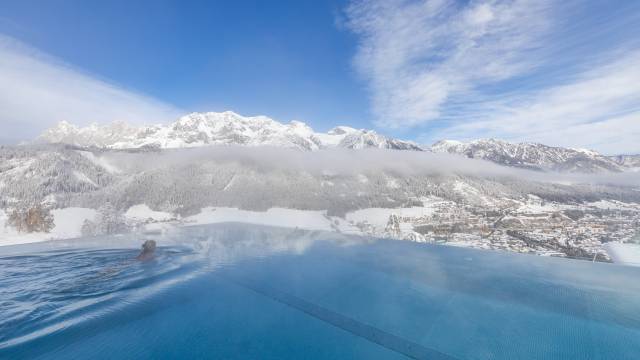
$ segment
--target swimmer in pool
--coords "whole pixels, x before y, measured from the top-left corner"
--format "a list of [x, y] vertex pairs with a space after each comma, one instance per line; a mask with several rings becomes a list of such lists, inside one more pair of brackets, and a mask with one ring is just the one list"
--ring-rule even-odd
[[156, 242], [153, 240], [146, 240], [143, 244], [140, 252], [135, 259], [130, 259], [123, 261], [116, 265], [104, 269], [98, 272], [97, 278], [116, 276], [129, 266], [137, 261], [145, 261], [153, 259], [156, 247]]
[[142, 244], [142, 249], [140, 253], [136, 258], [138, 260], [144, 261], [153, 258], [155, 249], [156, 249], [156, 242], [153, 240], [147, 240]]

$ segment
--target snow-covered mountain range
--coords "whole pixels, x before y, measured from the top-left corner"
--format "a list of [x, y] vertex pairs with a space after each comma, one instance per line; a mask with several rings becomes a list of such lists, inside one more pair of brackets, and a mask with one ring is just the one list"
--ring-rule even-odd
[[317, 132], [303, 122], [295, 121], [285, 124], [264, 116], [245, 117], [230, 111], [222, 112], [193, 113], [180, 118], [175, 122], [167, 125], [133, 126], [122, 122], [84, 127], [78, 127], [66, 122], [61, 122], [46, 131], [36, 139], [36, 143], [58, 143], [87, 148], [112, 149], [163, 149], [186, 148], [217, 145], [266, 146], [288, 148], [310, 151], [334, 148], [359, 149], [371, 148], [422, 151], [456, 154], [470, 158], [487, 160], [501, 165], [547, 171], [592, 173], [599, 172], [617, 172], [640, 169], [640, 155], [606, 156], [591, 150], [555, 147], [534, 143], [513, 143], [492, 139], [482, 139], [464, 143], [451, 140], [442, 140], [430, 146], [421, 146], [413, 142], [390, 138], [370, 130], [339, 126], [325, 133]]
[[325, 133], [316, 132], [304, 123], [297, 121], [284, 124], [265, 116], [245, 117], [229, 111], [223, 112], [193, 113], [182, 117], [172, 124], [135, 127], [121, 122], [117, 122], [102, 126], [96, 125], [80, 128], [66, 122], [61, 122], [54, 127], [44, 132], [37, 140], [38, 142], [61, 143], [84, 147], [93, 147], [115, 149], [140, 148], [146, 147], [157, 148], [177, 148], [220, 145], [270, 146], [314, 150], [337, 147], [354, 149], [369, 148], [380, 148], [406, 150], [422, 150], [416, 143], [388, 138], [371, 130], [356, 129], [344, 126], [337, 127]]
[[482, 139], [465, 143], [457, 141], [447, 140], [440, 141], [432, 145], [431, 150], [434, 152], [458, 154], [471, 158], [488, 160], [502, 165], [540, 170], [551, 170], [565, 172], [576, 172], [589, 173], [609, 171], [619, 172], [626, 170], [634, 164], [632, 157], [611, 157], [603, 155], [591, 150], [554, 147], [536, 143], [513, 143], [492, 139]]

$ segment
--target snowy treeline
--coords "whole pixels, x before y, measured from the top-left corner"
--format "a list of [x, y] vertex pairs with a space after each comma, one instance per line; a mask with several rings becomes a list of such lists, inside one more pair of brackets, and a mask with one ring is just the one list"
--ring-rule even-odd
[[103, 168], [89, 161], [78, 152], [69, 147], [53, 146], [34, 146], [0, 147], [0, 208], [6, 208], [16, 206], [25, 206], [39, 204], [47, 200], [49, 196], [54, 195], [64, 203], [65, 198], [77, 194], [89, 193], [114, 182], [114, 177]]

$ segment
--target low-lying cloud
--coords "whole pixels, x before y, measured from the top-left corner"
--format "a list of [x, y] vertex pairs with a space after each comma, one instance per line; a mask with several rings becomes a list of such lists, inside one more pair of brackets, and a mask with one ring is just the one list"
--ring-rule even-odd
[[178, 149], [155, 152], [107, 152], [105, 156], [128, 172], [146, 171], [168, 167], [198, 165], [206, 163], [235, 163], [261, 171], [306, 172], [315, 175], [344, 176], [353, 176], [361, 174], [376, 174], [382, 172], [397, 176], [429, 176], [433, 175], [454, 176], [472, 176], [484, 178], [496, 178], [567, 184], [605, 184], [640, 187], [640, 172], [584, 174], [545, 172], [503, 166], [484, 160], [467, 158], [459, 155], [442, 153], [375, 149], [352, 150], [346, 149], [332, 149], [309, 152], [292, 149], [268, 147], [218, 146], [210, 147]]

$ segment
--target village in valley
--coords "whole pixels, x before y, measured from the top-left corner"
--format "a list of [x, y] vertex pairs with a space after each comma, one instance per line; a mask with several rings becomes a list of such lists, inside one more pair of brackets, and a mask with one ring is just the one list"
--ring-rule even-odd
[[526, 202], [517, 202], [509, 199], [499, 206], [486, 207], [474, 205], [463, 205], [450, 201], [434, 199], [423, 199], [425, 206], [422, 211], [418, 208], [410, 209], [389, 209], [387, 222], [374, 224], [364, 218], [364, 213], [360, 214], [362, 219], [352, 216], [350, 223], [356, 226], [362, 233], [398, 239], [468, 247], [584, 259], [607, 262], [611, 260], [604, 246], [608, 243], [637, 241], [640, 227], [640, 204], [605, 201], [572, 205], [547, 202], [533, 195], [529, 195]]

